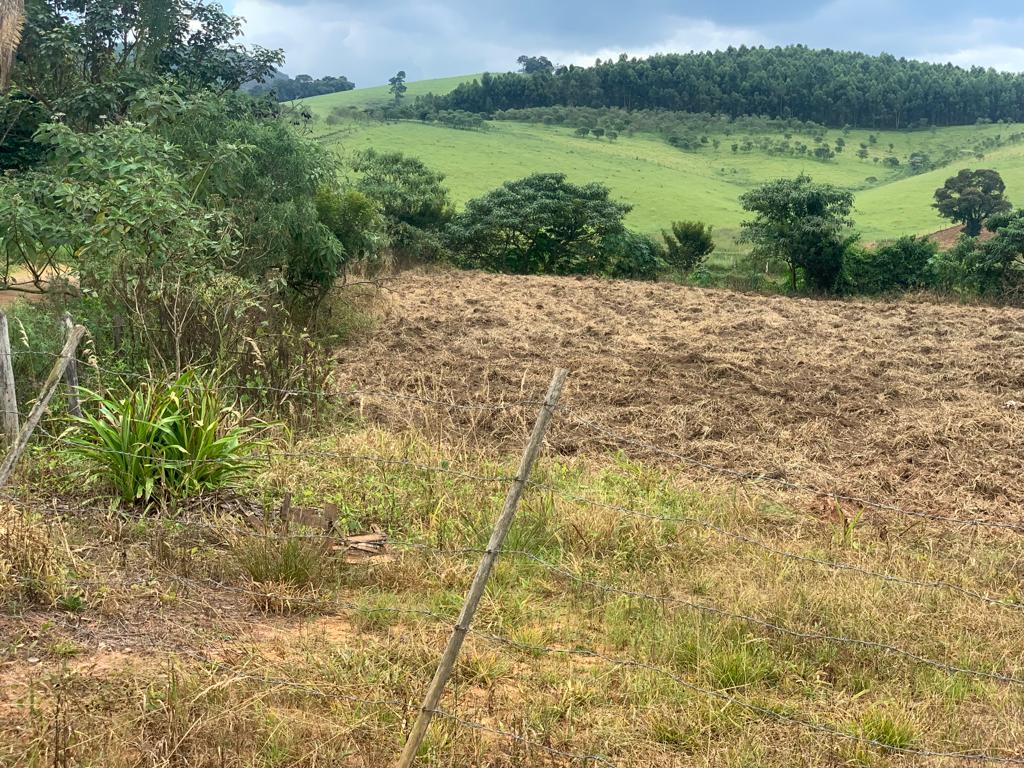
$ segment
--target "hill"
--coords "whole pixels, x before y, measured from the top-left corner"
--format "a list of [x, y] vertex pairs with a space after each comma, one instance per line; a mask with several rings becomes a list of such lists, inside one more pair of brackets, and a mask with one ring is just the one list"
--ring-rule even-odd
[[[1011, 201], [1024, 202], [1024, 144], [1004, 144], [991, 150], [985, 146], [1024, 129], [1024, 125], [978, 125], [918, 131], [826, 131], [823, 138], [830, 146], [842, 137], [847, 149], [828, 161], [776, 154], [758, 146], [765, 138], [773, 143], [783, 139], [782, 133], [742, 134], [710, 133], [708, 146], [696, 151], [683, 151], [652, 134], [621, 135], [617, 141], [578, 137], [568, 127], [492, 121], [486, 131], [466, 131], [412, 121], [392, 122], [319, 121], [315, 129], [323, 142], [343, 153], [371, 148], [413, 154], [446, 175], [454, 202], [459, 205], [509, 180], [540, 171], [563, 171], [575, 182], [598, 181], [608, 184], [617, 197], [635, 206], [628, 218], [629, 225], [654, 234], [672, 220], [695, 217], [715, 225], [720, 241], [719, 258], [738, 251], [727, 242], [736, 234], [743, 215], [738, 198], [743, 192], [769, 179], [807, 173], [816, 179], [854, 190], [856, 197], [855, 221], [865, 241], [878, 241], [906, 234], [926, 234], [949, 225], [931, 207], [933, 191], [960, 167], [993, 167], [1003, 175]], [[938, 158], [952, 153], [961, 158], [928, 173], [909, 175], [906, 161], [915, 152]], [[360, 98], [358, 90], [307, 100], [321, 115], [339, 99]], [[855, 154], [861, 142], [872, 148], [866, 161]], [[732, 145], [750, 139], [750, 150], [732, 151]], [[794, 135], [791, 140], [812, 143], [813, 137]], [[888, 164], [887, 157], [900, 161], [898, 168]]]
[[[388, 91], [389, 85], [365, 87], [305, 99], [290, 103], [295, 104], [300, 103], [307, 107], [316, 115], [325, 116], [337, 107], [364, 109], [384, 106], [392, 103], [393, 97]], [[414, 81], [409, 82], [406, 97], [413, 98], [431, 93], [439, 95], [448, 93], [461, 84], [480, 77], [478, 74]]]

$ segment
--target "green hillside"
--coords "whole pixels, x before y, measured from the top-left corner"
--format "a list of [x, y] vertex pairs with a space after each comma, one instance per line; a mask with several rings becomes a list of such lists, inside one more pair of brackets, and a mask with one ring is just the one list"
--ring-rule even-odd
[[[314, 114], [325, 116], [336, 107], [347, 107], [364, 108], [384, 106], [394, 99], [388, 91], [389, 86], [385, 84], [376, 86], [362, 88], [303, 99], [301, 103], [309, 108]], [[407, 99], [428, 93], [441, 94], [448, 93], [460, 84], [475, 79], [480, 75], [465, 75], [453, 77], [424, 80], [408, 83]]]
[[[569, 128], [495, 121], [487, 131], [463, 131], [422, 123], [345, 122], [318, 127], [324, 142], [344, 153], [372, 147], [382, 151], [401, 151], [418, 156], [446, 175], [455, 203], [460, 204], [508, 180], [539, 171], [563, 171], [574, 181], [599, 180], [609, 185], [618, 197], [634, 205], [629, 224], [644, 231], [655, 232], [673, 219], [696, 218], [713, 223], [723, 237], [735, 232], [744, 215], [737, 198], [745, 191], [764, 180], [806, 172], [816, 179], [856, 190], [856, 223], [865, 240], [873, 241], [910, 233], [926, 233], [948, 226], [930, 206], [934, 189], [958, 167], [994, 167], [1004, 175], [1010, 199], [1024, 202], [1024, 144], [1010, 145], [993, 150], [980, 160], [970, 155], [948, 167], [915, 176], [856, 156], [855, 150], [869, 133], [856, 131], [846, 134], [847, 150], [828, 162], [774, 155], [757, 151], [732, 153], [731, 144], [737, 137], [721, 137], [720, 148], [688, 153], [674, 148], [656, 136], [637, 135], [612, 141], [576, 137]], [[876, 132], [878, 154], [904, 157], [914, 150], [939, 155], [945, 148], [965, 146], [981, 137], [1010, 134], [1021, 127], [1004, 125], [951, 128], [916, 132]], [[827, 137], [831, 143], [842, 133], [834, 130]]]

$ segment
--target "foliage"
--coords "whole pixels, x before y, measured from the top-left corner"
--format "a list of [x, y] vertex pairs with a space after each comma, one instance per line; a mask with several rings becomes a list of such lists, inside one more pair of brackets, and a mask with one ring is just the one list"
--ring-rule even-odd
[[400, 70], [396, 75], [389, 79], [389, 92], [393, 95], [395, 104], [398, 105], [404, 97], [408, 88], [406, 84], [406, 72]]
[[498, 110], [559, 106], [618, 107], [628, 110], [659, 109], [730, 116], [757, 115], [780, 118], [791, 117], [837, 127], [847, 126], [897, 129], [935, 125], [969, 125], [979, 119], [1024, 121], [1024, 75], [898, 59], [886, 53], [879, 56], [830, 50], [814, 50], [798, 45], [783, 47], [731, 47], [726, 50], [629, 58], [624, 54], [616, 60], [597, 61], [593, 67], [565, 66], [550, 72], [541, 67], [532, 73], [486, 74], [438, 99], [437, 107], [489, 113]]
[[608, 239], [624, 233], [622, 219], [630, 209], [627, 205], [611, 200], [608, 187], [595, 183], [580, 186], [569, 183], [563, 173], [541, 173], [511, 182], [481, 197], [468, 202], [464, 211], [453, 218], [448, 230], [448, 237], [454, 256], [464, 266], [518, 274], [598, 274], [604, 269]]
[[348, 91], [355, 88], [355, 84], [343, 76], [328, 76], [313, 79], [310, 75], [303, 74], [297, 75], [294, 79], [283, 73], [277, 72], [272, 75], [264, 82], [254, 82], [243, 85], [242, 90], [254, 96], [272, 94], [277, 100], [282, 102], [333, 93]]
[[1021, 288], [1024, 283], [1024, 210], [993, 215], [985, 225], [995, 236], [984, 242], [963, 234], [955, 247], [937, 256], [934, 263], [937, 280], [941, 287], [961, 293], [995, 294], [1018, 301], [1024, 298]]
[[767, 183], [741, 196], [741, 202], [745, 210], [755, 214], [754, 219], [743, 222], [742, 227], [745, 240], [751, 243], [753, 256], [784, 262], [789, 267], [791, 287], [796, 290], [799, 273], [808, 286], [821, 290], [833, 290], [841, 274], [844, 252], [851, 242], [843, 233], [850, 225], [849, 216], [853, 202], [852, 194], [828, 184], [815, 184], [809, 176], [801, 175], [794, 179], [781, 179]]
[[376, 204], [364, 193], [355, 189], [339, 190], [329, 186], [325, 186], [318, 190], [314, 200], [318, 219], [340, 242], [348, 260], [357, 260], [367, 261], [375, 258], [385, 235], [383, 219]]
[[669, 266], [687, 272], [691, 271], [704, 263], [716, 247], [712, 235], [713, 227], [697, 221], [679, 221], [672, 223], [670, 230], [662, 230], [662, 237], [665, 243], [666, 254], [665, 259]]
[[252, 428], [241, 425], [241, 414], [221, 404], [217, 379], [187, 371], [168, 383], [143, 381], [120, 396], [84, 391], [83, 416], [74, 418], [74, 424], [65, 435], [68, 451], [89, 461], [94, 468], [96, 477], [109, 483], [125, 502], [148, 502], [169, 497], [184, 498], [225, 486], [245, 475], [252, 468], [251, 453], [258, 444], [248, 440]]
[[653, 280], [667, 268], [665, 247], [655, 239], [647, 235], [624, 229], [621, 233], [609, 236], [605, 242], [601, 274], [610, 278]]
[[1004, 197], [1005, 185], [999, 173], [993, 170], [983, 169], [975, 170], [963, 169], [957, 175], [946, 180], [944, 186], [936, 190], [934, 207], [945, 217], [955, 222], [963, 222], [966, 235], [974, 237], [980, 234], [982, 225], [985, 219], [994, 214], [1008, 211], [1012, 205]]
[[355, 185], [357, 189], [378, 205], [384, 218], [389, 245], [398, 255], [430, 260], [438, 258], [441, 251], [439, 233], [452, 214], [443, 175], [428, 168], [421, 160], [398, 153], [378, 153], [372, 149], [356, 155], [352, 167], [360, 175]]
[[91, 127], [104, 119], [125, 116], [136, 90], [170, 76], [191, 90], [209, 88], [222, 92], [234, 91], [244, 82], [264, 80], [284, 59], [281, 51], [236, 43], [242, 32], [241, 19], [227, 14], [221, 6], [198, 0], [31, 0], [27, 5], [27, 22], [14, 73], [15, 86], [35, 103], [46, 105], [50, 118], [62, 114], [73, 128]]
[[856, 293], [875, 294], [925, 288], [932, 283], [931, 265], [938, 252], [938, 245], [930, 239], [907, 236], [891, 242], [881, 244], [873, 249], [851, 248], [847, 254], [845, 276], [849, 290]]

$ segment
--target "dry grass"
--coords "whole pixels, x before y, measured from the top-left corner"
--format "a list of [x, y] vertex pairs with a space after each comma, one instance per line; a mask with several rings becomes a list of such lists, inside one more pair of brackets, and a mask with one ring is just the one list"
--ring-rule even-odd
[[[1024, 677], [1023, 614], [947, 589], [908, 586], [778, 556], [753, 543], [913, 579], [944, 579], [996, 599], [1019, 599], [1024, 537], [976, 531], [973, 537], [936, 527], [903, 529], [808, 515], [742, 487], [696, 485], [670, 468], [611, 456], [548, 457], [540, 464], [483, 603], [442, 707], [460, 718], [529, 739], [529, 744], [442, 718], [431, 729], [422, 764], [440, 766], [573, 765], [550, 749], [605, 756], [616, 764], [632, 766], [909, 765], [914, 761], [886, 749], [823, 735], [781, 718], [793, 717], [901, 749], [975, 750], [1024, 759], [1024, 686], [940, 670], [896, 654], [847, 643], [797, 638], [720, 612], [744, 614], [791, 629], [884, 642], [921, 656], [985, 672]], [[129, 519], [77, 509], [55, 521], [24, 517], [35, 532], [70, 542], [63, 563], [82, 599], [77, 613], [4, 599], [0, 635], [10, 639], [0, 659], [0, 764], [12, 766], [392, 766], [472, 574], [482, 548], [505, 485], [415, 468], [400, 461], [499, 478], [512, 472], [515, 456], [465, 451], [371, 429], [297, 444], [311, 458], [280, 457], [252, 488], [273, 498], [290, 489], [297, 504], [335, 504], [345, 528], [388, 530], [394, 543], [391, 556], [348, 565], [309, 528], [293, 529], [193, 506], [185, 519]], [[324, 452], [382, 456], [378, 464], [332, 458]], [[617, 507], [678, 522], [630, 516]]]
[[[368, 343], [338, 356], [339, 384], [428, 397], [457, 404], [537, 396], [558, 364], [572, 369], [565, 401], [570, 413], [555, 424], [551, 445], [561, 453], [603, 453], [615, 447], [651, 461], [678, 463], [675, 459], [570, 422], [572, 415], [605, 425], [618, 435], [738, 471], [804, 483], [835, 493], [869, 497], [923, 511], [965, 517], [1017, 518], [1024, 502], [1021, 450], [1024, 434], [1024, 310], [902, 303], [831, 302], [751, 295], [647, 283], [435, 272], [409, 273], [392, 286], [375, 333]], [[362, 413], [395, 430], [414, 426], [459, 445], [513, 448], [533, 415], [533, 406], [507, 411], [451, 409], [440, 413], [431, 405], [367, 395], [357, 400]], [[790, 503], [817, 504], [817, 500], [791, 498]]]

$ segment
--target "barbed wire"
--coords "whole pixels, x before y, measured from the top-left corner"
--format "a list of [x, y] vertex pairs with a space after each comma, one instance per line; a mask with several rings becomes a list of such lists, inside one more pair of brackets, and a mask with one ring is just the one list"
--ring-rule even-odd
[[[930, 658], [896, 645], [874, 640], [792, 628], [753, 615], [735, 612], [716, 606], [666, 594], [656, 594], [593, 579], [574, 573], [562, 564], [554, 563], [526, 550], [518, 549], [504, 549], [499, 553], [504, 557], [514, 557], [530, 561], [549, 571], [569, 580], [600, 592], [684, 608], [725, 619], [741, 622], [802, 641], [824, 642], [879, 651], [948, 673], [992, 680], [1012, 685], [1024, 685], [1024, 678], [1009, 674], [962, 666]], [[262, 531], [227, 524], [223, 522], [213, 523], [192, 519], [176, 521], [185, 530], [201, 529], [224, 535], [237, 536], [274, 541], [290, 540], [323, 542], [350, 547], [349, 538], [343, 534], [283, 531], [269, 532], [271, 521], [267, 521], [267, 529]], [[385, 539], [381, 544], [381, 552], [388, 550], [403, 550], [427, 552], [443, 557], [485, 554], [487, 549], [479, 546], [440, 547], [421, 541], [397, 539], [385, 534]], [[52, 507], [37, 507], [36, 510], [48, 514], [54, 511]], [[12, 501], [11, 497], [0, 496]]]
[[[594, 659], [618, 668], [631, 668], [651, 672], [695, 693], [735, 705], [761, 716], [836, 738], [914, 757], [955, 759], [964, 761], [1009, 764], [1024, 764], [1024, 758], [993, 755], [980, 752], [956, 752], [920, 749], [895, 746], [872, 738], [841, 730], [836, 727], [781, 712], [737, 697], [721, 690], [703, 687], [662, 666], [638, 658], [613, 656], [604, 652], [578, 645], [562, 647], [525, 643], [483, 630], [468, 628], [468, 633], [495, 644], [512, 648], [531, 655], [558, 655]], [[198, 579], [172, 574], [165, 574], [172, 581], [197, 587], [206, 586], [213, 590], [237, 593], [254, 600], [277, 601], [283, 605], [306, 604], [322, 607], [329, 602], [323, 599], [286, 595], [260, 591], [255, 584], [245, 587], [236, 587], [211, 578]], [[384, 612], [422, 616], [453, 627], [456, 618], [425, 609], [376, 605], [362, 605], [348, 601], [332, 600], [328, 604], [341, 609], [368, 612]], [[92, 583], [106, 587], [110, 587], [110, 580], [79, 580], [77, 584]], [[141, 582], [128, 580], [126, 584], [138, 586]], [[579, 759], [598, 757], [572, 754]], [[486, 730], [490, 726], [478, 724]], [[536, 744], [539, 749], [546, 745]]]
[[[938, 523], [1003, 530], [1024, 533], [1024, 525], [1005, 521], [944, 515], [914, 510], [860, 496], [832, 491], [812, 485], [775, 477], [766, 472], [744, 471], [718, 465], [642, 440], [624, 435], [599, 422], [579, 416], [567, 406], [559, 404], [555, 409], [562, 411], [563, 417], [568, 422], [593, 431], [616, 443], [629, 445], [676, 460], [707, 472], [741, 481], [772, 485], [788, 490], [860, 505], [865, 507]], [[414, 394], [389, 392], [385, 390], [350, 386], [336, 390], [323, 390], [300, 387], [277, 387], [266, 385], [249, 385], [224, 382], [221, 387], [234, 391], [270, 392], [286, 397], [304, 396], [326, 399], [378, 398], [434, 405], [450, 410], [481, 411], [497, 411], [520, 407], [540, 407], [543, 401], [533, 399], [523, 399], [504, 401], [459, 402]], [[96, 372], [123, 378], [157, 382], [170, 380], [170, 375], [161, 376], [150, 373], [118, 371], [100, 366], [93, 361], [79, 359], [82, 365]], [[20, 350], [16, 354], [38, 354], [57, 358], [60, 354]]]
[[623, 435], [597, 422], [575, 415], [564, 407], [562, 417], [571, 423], [594, 430], [617, 442], [636, 446], [644, 450], [668, 457], [715, 474], [732, 477], [746, 482], [769, 483], [791, 490], [848, 502], [875, 509], [894, 512], [902, 515], [957, 525], [994, 528], [1024, 532], [1024, 525], [980, 518], [964, 518], [940, 515], [905, 509], [895, 505], [862, 497], [830, 491], [813, 486], [775, 477], [762, 472], [758, 473], [746, 472], [716, 465], [662, 447], [652, 443]]

